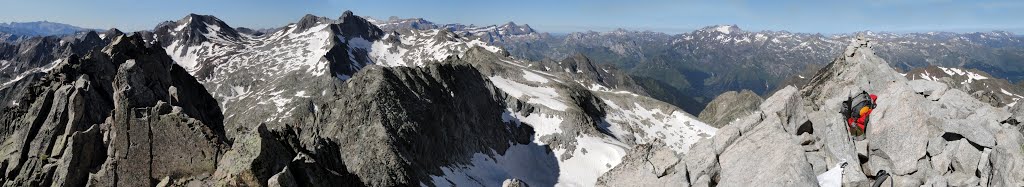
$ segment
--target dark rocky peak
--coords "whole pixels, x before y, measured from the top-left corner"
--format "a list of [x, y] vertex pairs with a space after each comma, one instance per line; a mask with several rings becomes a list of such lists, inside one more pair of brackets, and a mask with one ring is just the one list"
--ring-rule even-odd
[[218, 18], [211, 15], [198, 15], [193, 13], [178, 21], [178, 25], [187, 24], [187, 29], [188, 28], [194, 31], [200, 31], [203, 33], [214, 33], [228, 37], [233, 38], [238, 38], [239, 36], [237, 32], [230, 26]]
[[354, 37], [360, 37], [367, 40], [372, 41], [378, 40], [384, 35], [384, 31], [383, 31], [375, 25], [371, 23], [367, 20], [361, 17], [354, 15], [350, 10], [346, 10], [339, 19], [339, 24], [332, 28], [336, 31], [341, 33], [341, 35], [346, 37], [346, 39]]
[[99, 34], [95, 31], [87, 31], [80, 41], [89, 42], [95, 42], [102, 41], [102, 39]]
[[303, 125], [302, 134], [321, 134], [339, 144], [341, 153], [338, 157], [348, 170], [369, 186], [406, 186], [430, 183], [430, 176], [443, 174], [441, 167], [456, 164], [469, 164], [474, 153], [502, 153], [514, 144], [529, 144], [533, 130], [527, 125], [507, 125], [502, 118], [507, 102], [504, 95], [472, 65], [455, 61], [448, 63], [431, 63], [422, 67], [384, 67], [373, 65], [363, 68], [341, 86], [351, 89], [342, 89], [323, 105], [334, 109], [317, 111], [317, 120], [323, 124], [322, 129]]
[[165, 22], [158, 25], [154, 32], [158, 35], [156, 40], [161, 42], [165, 46], [169, 45], [174, 41], [181, 41], [188, 45], [195, 45], [212, 40], [239, 41], [241, 36], [235, 29], [218, 18], [211, 15], [200, 15], [192, 13], [175, 22]]
[[140, 32], [137, 32], [131, 35], [122, 35], [114, 38], [112, 42], [100, 51], [104, 53], [110, 58], [113, 63], [118, 64], [122, 63], [130, 59], [137, 59], [142, 57], [147, 58], [151, 58], [145, 61], [154, 61], [153, 63], [158, 64], [163, 69], [171, 69], [170, 67], [173, 62], [162, 47], [153, 45], [147, 42], [142, 38], [144, 34]]
[[535, 29], [534, 31], [528, 24], [518, 25], [513, 22], [509, 22], [503, 25], [502, 25], [498, 28], [499, 32], [502, 31], [506, 32], [501, 34], [512, 35], [523, 35], [533, 33], [535, 33]]
[[581, 53], [576, 53], [572, 56], [564, 59], [559, 63], [565, 68], [569, 68], [567, 69], [571, 72], [578, 72], [593, 73], [597, 73], [597, 68], [591, 61], [588, 57]]
[[100, 48], [106, 45], [110, 40], [105, 40], [95, 31], [87, 31], [84, 35], [73, 38], [70, 43], [71, 53], [76, 54], [84, 54], [88, 51]]
[[342, 13], [342, 14], [339, 18], [339, 20], [345, 21], [344, 20], [353, 18], [354, 15], [352, 11], [351, 10], [347, 10]]
[[99, 34], [103, 35], [100, 37], [104, 39], [107, 40], [111, 40], [120, 36], [125, 35], [125, 33], [120, 30], [115, 28], [111, 28], [111, 29], [105, 31]]
[[442, 30], [438, 30], [437, 34], [431, 37], [434, 41], [439, 43], [442, 42], [450, 42], [455, 41], [456, 38], [460, 37], [460, 36], [450, 31], [445, 29], [440, 29]]
[[296, 33], [300, 33], [305, 32], [311, 28], [312, 28], [318, 25], [325, 24], [333, 23], [333, 21], [328, 18], [324, 17], [321, 17], [310, 14], [307, 14], [299, 20], [296, 24], [295, 26], [296, 28], [291, 32]]
[[361, 17], [353, 15], [351, 11], [345, 11], [338, 20], [332, 20], [328, 18], [307, 14], [295, 24], [295, 29], [292, 30], [293, 33], [299, 33], [306, 32], [310, 29], [320, 25], [327, 24], [331, 31], [338, 35], [345, 37], [345, 40], [355, 37], [360, 37], [370, 41], [374, 41], [379, 39], [385, 34], [382, 30], [367, 20]]

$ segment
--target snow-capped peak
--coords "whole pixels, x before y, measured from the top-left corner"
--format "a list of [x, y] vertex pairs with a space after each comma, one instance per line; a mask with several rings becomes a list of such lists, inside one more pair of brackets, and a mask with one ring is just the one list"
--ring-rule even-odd
[[707, 31], [711, 31], [718, 32], [724, 34], [728, 34], [726, 35], [736, 32], [740, 32], [741, 30], [738, 26], [734, 25], [714, 25], [716, 26], [712, 26], [706, 27], [700, 30]]

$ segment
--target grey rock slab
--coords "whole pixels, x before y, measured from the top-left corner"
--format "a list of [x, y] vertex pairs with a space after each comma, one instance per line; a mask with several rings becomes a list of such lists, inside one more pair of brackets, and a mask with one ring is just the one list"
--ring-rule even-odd
[[969, 141], [976, 144], [980, 145], [984, 147], [991, 147], [995, 146], [995, 140], [994, 136], [987, 128], [984, 124], [979, 124], [984, 122], [964, 120], [949, 120], [942, 126], [944, 131], [948, 133], [952, 133], [960, 135], [964, 137]]
[[1016, 129], [1005, 128], [995, 134], [997, 145], [991, 152], [990, 159], [992, 169], [989, 184], [992, 186], [1024, 186], [1024, 136]]
[[720, 186], [812, 186], [817, 184], [814, 173], [802, 149], [792, 135], [790, 135], [781, 128], [781, 121], [776, 117], [770, 115], [767, 119], [742, 137], [720, 156], [722, 168]]
[[927, 150], [928, 154], [934, 156], [939, 154], [942, 153], [946, 145], [946, 140], [941, 137], [932, 137], [928, 142]]
[[907, 82], [911, 87], [915, 93], [919, 93], [927, 96], [928, 100], [938, 100], [940, 96], [942, 96], [947, 89], [949, 89], [947, 85], [939, 82], [920, 79], [912, 80]]
[[928, 141], [932, 136], [933, 127], [929, 124], [927, 111], [922, 110], [918, 105], [929, 102], [919, 95], [913, 94], [905, 84], [891, 84], [887, 91], [878, 95], [877, 108], [872, 112], [865, 136], [869, 142], [869, 146], [880, 151], [893, 162], [894, 168], [889, 172], [895, 175], [904, 175], [916, 171], [916, 161], [925, 156]]
[[816, 111], [809, 114], [808, 117], [814, 127], [815, 135], [820, 138], [819, 144], [822, 144], [822, 151], [827, 153], [830, 158], [828, 165], [833, 165], [842, 161], [849, 163], [843, 171], [845, 177], [843, 179], [844, 184], [849, 184], [853, 182], [866, 180], [859, 162], [857, 149], [846, 128], [845, 122], [842, 121], [842, 116], [838, 112], [824, 111]]
[[650, 144], [642, 144], [633, 147], [627, 155], [623, 157], [622, 162], [598, 178], [597, 186], [688, 186], [685, 163], [670, 149], [660, 146], [653, 146]]
[[685, 161], [689, 175], [689, 181], [698, 181], [698, 177], [705, 175], [710, 176], [716, 175], [720, 172], [719, 158], [714, 149], [712, 139], [703, 139], [692, 145], [692, 146], [684, 157], [684, 161]]
[[953, 168], [956, 172], [960, 172], [967, 173], [973, 175], [977, 171], [980, 160], [981, 162], [982, 151], [977, 149], [966, 140], [961, 139], [961, 140], [954, 141], [951, 145], [954, 146], [954, 151], [952, 155], [952, 164]]

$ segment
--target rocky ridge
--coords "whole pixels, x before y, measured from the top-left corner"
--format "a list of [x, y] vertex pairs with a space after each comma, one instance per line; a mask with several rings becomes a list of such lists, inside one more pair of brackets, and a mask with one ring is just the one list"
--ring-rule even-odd
[[[780, 90], [764, 101], [754, 113], [738, 119], [721, 128], [714, 137], [697, 142], [678, 162], [683, 165], [690, 186], [720, 185], [725, 186], [765, 185], [770, 186], [818, 186], [817, 176], [838, 165], [847, 164], [842, 171], [842, 186], [868, 186], [876, 179], [875, 173], [884, 170], [893, 175], [883, 186], [891, 183], [895, 186], [1014, 186], [1024, 184], [1024, 173], [1020, 172], [1024, 165], [1024, 137], [1016, 120], [1020, 107], [1012, 109], [994, 107], [976, 99], [963, 91], [946, 87], [942, 83], [926, 80], [908, 80], [894, 70], [872, 50], [876, 43], [859, 36], [846, 49], [844, 53], [818, 72], [804, 88], [788, 87]], [[839, 109], [841, 101], [862, 89], [878, 95], [878, 107], [872, 113], [865, 141], [853, 141], [847, 132]], [[614, 172], [619, 174], [615, 178], [643, 177], [649, 180], [666, 180], [650, 174], [620, 175], [627, 172]], [[637, 169], [630, 164], [624, 163], [612, 170], [651, 171], [650, 167]], [[672, 157], [658, 159], [665, 163], [674, 163]], [[657, 151], [633, 153], [650, 155]]]
[[[658, 141], [674, 152], [685, 152], [697, 139], [714, 135], [716, 131], [678, 108], [631, 91], [635, 87], [616, 70], [594, 65], [584, 56], [564, 63], [527, 61], [511, 57], [499, 47], [489, 45], [478, 37], [467, 37], [443, 29], [385, 32], [350, 12], [345, 12], [337, 19], [307, 16], [274, 32], [258, 36], [236, 30], [212, 16], [190, 15], [178, 21], [162, 24], [153, 31], [134, 35], [147, 50], [161, 48], [169, 58], [202, 84], [216, 101], [204, 102], [205, 106], [221, 106], [223, 116], [216, 134], [218, 146], [215, 166], [180, 175], [149, 174], [129, 176], [141, 183], [183, 185], [240, 185], [244, 186], [341, 184], [358, 186], [455, 185], [499, 185], [510, 179], [517, 183], [544, 186], [557, 185], [593, 185], [599, 176], [613, 167], [632, 145]], [[129, 177], [123, 173], [103, 171], [95, 175]], [[132, 157], [103, 163], [131, 162], [144, 157]], [[118, 183], [101, 177], [95, 184]]]
[[229, 144], [223, 137], [222, 113], [214, 100], [195, 79], [177, 65], [158, 47], [149, 46], [137, 34], [132, 37], [118, 36], [112, 43], [101, 50], [93, 50], [83, 57], [72, 55], [42, 77], [31, 79], [27, 92], [19, 100], [23, 105], [4, 107], [1, 121], [5, 123], [2, 149], [4, 186], [38, 186], [123, 185], [134, 186], [155, 184], [152, 180], [164, 176], [179, 176], [183, 178], [208, 176], [216, 167], [216, 162]]

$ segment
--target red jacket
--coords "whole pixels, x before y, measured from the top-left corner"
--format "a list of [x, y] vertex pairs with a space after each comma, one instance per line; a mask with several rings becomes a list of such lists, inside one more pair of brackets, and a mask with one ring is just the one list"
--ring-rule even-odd
[[[848, 118], [847, 120], [848, 124], [856, 124], [856, 127], [860, 128], [859, 129], [859, 130], [864, 131], [866, 126], [866, 122], [871, 113], [873, 109], [872, 110], [868, 110], [867, 112], [856, 119], [852, 118]], [[872, 103], [875, 103], [877, 99], [877, 96], [873, 94], [868, 95], [872, 101]]]

